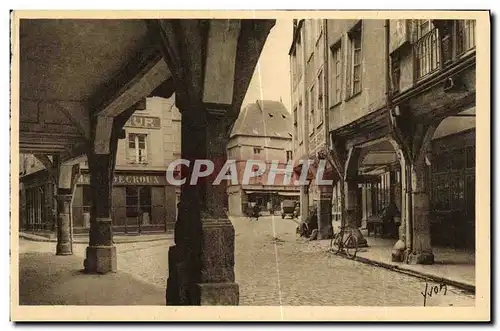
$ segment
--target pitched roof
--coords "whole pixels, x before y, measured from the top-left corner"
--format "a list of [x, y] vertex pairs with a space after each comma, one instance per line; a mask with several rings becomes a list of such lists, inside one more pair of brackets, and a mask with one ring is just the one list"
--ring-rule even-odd
[[290, 139], [292, 138], [292, 132], [293, 124], [291, 116], [282, 102], [266, 100], [257, 100], [256, 102], [248, 105], [243, 109], [241, 111], [236, 121], [231, 133], [231, 137], [238, 135], [259, 136], [278, 137]]

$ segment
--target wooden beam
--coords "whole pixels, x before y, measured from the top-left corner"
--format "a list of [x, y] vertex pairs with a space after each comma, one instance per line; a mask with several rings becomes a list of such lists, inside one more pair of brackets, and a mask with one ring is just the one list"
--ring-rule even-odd
[[210, 22], [208, 34], [204, 79], [203, 94], [203, 102], [213, 104], [232, 105], [233, 97], [235, 74], [236, 53], [240, 28], [240, 20], [214, 20]]
[[34, 154], [34, 157], [38, 159], [42, 164], [44, 167], [50, 171], [53, 167], [53, 164], [47, 154]]
[[389, 128], [387, 127], [383, 127], [378, 130], [370, 132], [364, 134], [358, 133], [356, 137], [354, 137], [347, 142], [347, 148], [351, 147], [358, 146], [367, 142], [385, 137], [389, 134]]
[[30, 140], [34, 139], [38, 140], [48, 138], [53, 139], [57, 141], [62, 141], [60, 140], [65, 139], [73, 141], [80, 141], [83, 139], [79, 134], [73, 133], [50, 132], [38, 131], [23, 131], [20, 135], [20, 139], [24, 138], [25, 139]]
[[156, 40], [162, 55], [169, 69], [169, 73], [173, 78], [176, 89], [176, 103], [179, 109], [183, 110], [187, 110], [194, 105], [200, 106], [202, 101], [204, 53], [206, 52], [205, 46], [208, 20], [194, 19], [161, 19], [157, 20], [145, 20], [151, 36]]
[[138, 103], [146, 97], [166, 80], [170, 77], [170, 72], [157, 47], [151, 47], [139, 53], [109, 81], [98, 90], [98, 97], [94, 97], [91, 101], [92, 108], [97, 109], [93, 114], [95, 116], [102, 116], [115, 117], [124, 111]]
[[241, 21], [241, 25], [240, 36], [237, 47], [235, 71], [237, 73], [234, 85], [234, 89], [232, 107], [228, 114], [228, 126], [237, 118], [244, 98], [267, 38], [276, 21], [273, 19], [266, 19], [258, 20], [246, 19]]
[[67, 147], [65, 146], [55, 146], [33, 145], [20, 145], [19, 150], [20, 153], [27, 153], [31, 154], [44, 153], [52, 154], [67, 153]]
[[37, 132], [40, 133], [72, 135], [80, 136], [80, 134], [76, 127], [70, 125], [50, 124], [30, 123], [26, 123], [20, 122], [19, 127], [20, 135], [24, 135], [26, 133], [33, 133]]
[[50, 136], [46, 134], [38, 137], [34, 136], [26, 136], [23, 134], [19, 139], [19, 144], [36, 144], [51, 145], [49, 144], [62, 145], [71, 146], [77, 143], [84, 141], [83, 137], [77, 137], [71, 136], [67, 137], [58, 135], [54, 136]]

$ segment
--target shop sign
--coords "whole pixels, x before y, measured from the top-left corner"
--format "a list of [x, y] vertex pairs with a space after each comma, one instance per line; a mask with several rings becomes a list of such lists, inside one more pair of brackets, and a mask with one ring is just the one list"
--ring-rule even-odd
[[[164, 176], [146, 175], [115, 175], [113, 181], [113, 185], [164, 185], [166, 184]], [[78, 184], [90, 185], [90, 174], [82, 174], [79, 180]]]
[[161, 127], [161, 121], [159, 117], [139, 116], [131, 116], [131, 118], [126, 122], [125, 126], [130, 127], [141, 128], [156, 129], [160, 129]]

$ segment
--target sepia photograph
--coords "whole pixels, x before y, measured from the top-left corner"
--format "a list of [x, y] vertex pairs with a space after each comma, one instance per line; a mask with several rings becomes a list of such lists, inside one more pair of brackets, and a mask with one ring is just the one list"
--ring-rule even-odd
[[491, 321], [490, 111], [490, 11], [22, 11], [11, 11], [11, 156], [10, 283], [12, 321], [190, 321], [194, 320], [253, 321]]

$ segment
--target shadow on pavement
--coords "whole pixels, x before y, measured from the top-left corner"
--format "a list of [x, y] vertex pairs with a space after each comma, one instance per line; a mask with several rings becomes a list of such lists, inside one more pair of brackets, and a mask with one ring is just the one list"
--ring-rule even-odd
[[26, 253], [20, 254], [19, 265], [19, 305], [161, 305], [165, 305], [165, 288], [143, 282], [126, 273], [119, 272], [103, 275], [85, 274], [82, 269], [83, 261], [81, 257], [75, 256], [57, 256], [52, 253]]

